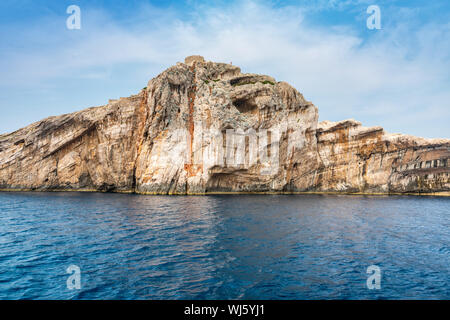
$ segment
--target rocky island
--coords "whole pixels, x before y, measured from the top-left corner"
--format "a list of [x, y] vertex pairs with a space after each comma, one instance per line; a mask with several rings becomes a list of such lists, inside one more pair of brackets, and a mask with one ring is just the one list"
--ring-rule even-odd
[[239, 67], [229, 64], [206, 61], [200, 56], [190, 56], [148, 82], [147, 86], [136, 95], [111, 101], [107, 105], [59, 116], [49, 117], [12, 133], [0, 135], [0, 191], [94, 191], [131, 192], [145, 194], [199, 194], [237, 192], [282, 193], [325, 192], [383, 194], [427, 194], [450, 195], [450, 139], [427, 139], [399, 134], [388, 134], [380, 127], [364, 127], [355, 120], [318, 123], [318, 109], [287, 82], [278, 82], [270, 76], [242, 73]]

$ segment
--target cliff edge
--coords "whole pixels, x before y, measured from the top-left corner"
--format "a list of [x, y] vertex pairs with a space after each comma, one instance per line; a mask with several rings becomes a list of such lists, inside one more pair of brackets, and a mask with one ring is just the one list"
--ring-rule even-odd
[[201, 56], [191, 56], [149, 81], [147, 87], [130, 97], [110, 101], [107, 105], [42, 120], [12, 133], [0, 135], [0, 190], [20, 190], [61, 191], [68, 190], [130, 192], [156, 194], [196, 194], [226, 192], [287, 192], [400, 193], [418, 193], [449, 194], [450, 188], [449, 173], [450, 139], [427, 139], [397, 134], [388, 134], [380, 127], [364, 127], [355, 120], [318, 123], [318, 109], [287, 82], [278, 82], [270, 76], [242, 73], [240, 68], [229, 64], [206, 61]]

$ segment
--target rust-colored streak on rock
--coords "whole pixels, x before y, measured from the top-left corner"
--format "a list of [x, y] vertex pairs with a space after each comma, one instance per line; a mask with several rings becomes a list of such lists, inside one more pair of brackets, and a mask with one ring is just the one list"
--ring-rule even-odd
[[143, 96], [139, 108], [139, 119], [138, 124], [139, 122], [138, 131], [138, 135], [139, 139], [137, 151], [137, 157], [140, 155], [144, 138], [144, 131], [148, 113], [147, 110], [147, 104], [148, 94], [147, 90], [144, 90]]
[[147, 89], [144, 89], [142, 100], [139, 106], [138, 113], [138, 133], [137, 135], [138, 139], [134, 164], [133, 175], [133, 186], [132, 184], [133, 191], [135, 191], [137, 178], [136, 175], [137, 166], [137, 162], [142, 151], [143, 144], [144, 140], [144, 131], [148, 116], [148, 110], [147, 105], [148, 93]]
[[194, 138], [194, 132], [195, 128], [194, 121], [194, 112], [195, 100], [197, 88], [195, 82], [196, 81], [195, 62], [194, 63], [189, 70], [194, 74], [194, 84], [188, 92], [188, 130], [189, 134], [188, 139], [188, 145], [189, 163], [184, 165], [184, 167], [187, 172], [189, 177], [195, 176], [198, 170], [196, 168], [194, 162], [194, 152], [193, 148]]

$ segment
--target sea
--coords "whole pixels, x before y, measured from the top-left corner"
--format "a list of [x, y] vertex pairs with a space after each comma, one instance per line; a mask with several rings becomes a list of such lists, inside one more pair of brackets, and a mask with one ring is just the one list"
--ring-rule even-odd
[[77, 192], [0, 193], [0, 299], [153, 299], [253, 299], [257, 300], [318, 299], [450, 299], [450, 198], [427, 196], [302, 195], [218, 195], [196, 196], [159, 196], [105, 193], [77, 193]]

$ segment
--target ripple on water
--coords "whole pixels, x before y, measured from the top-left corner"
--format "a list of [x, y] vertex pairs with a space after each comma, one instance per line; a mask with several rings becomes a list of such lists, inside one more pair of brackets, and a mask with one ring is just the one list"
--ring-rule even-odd
[[[182, 197], [71, 193], [0, 193], [0, 299], [380, 299], [449, 299], [450, 225], [449, 198], [298, 195], [294, 196], [243, 195], [235, 196]], [[382, 289], [374, 292], [366, 288], [366, 269], [374, 263], [382, 269]], [[70, 264], [79, 265], [82, 275], [82, 289], [78, 291], [67, 290], [67, 269]]]

